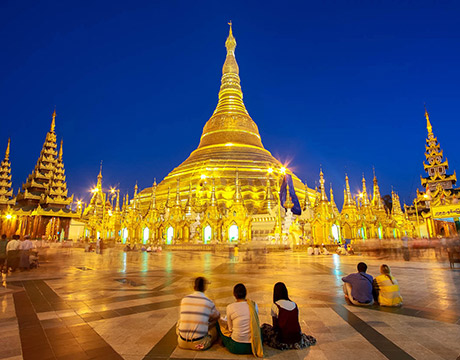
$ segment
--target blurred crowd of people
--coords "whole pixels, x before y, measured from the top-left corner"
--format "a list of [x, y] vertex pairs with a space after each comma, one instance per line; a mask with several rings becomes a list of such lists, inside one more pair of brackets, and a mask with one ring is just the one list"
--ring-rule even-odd
[[19, 235], [15, 235], [9, 240], [5, 234], [2, 234], [0, 241], [0, 272], [4, 273], [4, 274], [13, 272], [18, 269], [23, 270], [27, 270], [38, 267], [39, 264], [38, 259], [38, 252], [34, 243], [30, 240], [30, 236], [26, 235], [22, 239]]

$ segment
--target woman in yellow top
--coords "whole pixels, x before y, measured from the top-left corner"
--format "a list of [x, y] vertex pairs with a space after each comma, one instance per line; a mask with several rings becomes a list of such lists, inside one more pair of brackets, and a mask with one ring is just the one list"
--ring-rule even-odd
[[391, 274], [390, 269], [388, 265], [382, 264], [380, 267], [380, 271], [381, 275], [377, 276], [374, 280], [374, 289], [378, 297], [378, 301], [381, 306], [401, 306], [403, 301], [402, 297], [401, 297], [399, 285], [397, 281]]

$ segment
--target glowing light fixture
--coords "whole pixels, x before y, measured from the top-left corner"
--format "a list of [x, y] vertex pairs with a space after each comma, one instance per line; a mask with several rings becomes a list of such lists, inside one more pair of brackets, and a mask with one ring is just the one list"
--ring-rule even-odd
[[12, 215], [10, 214], [6, 214], [6, 219], [10, 220], [11, 218], [12, 220]]
[[271, 173], [269, 174], [273, 173], [273, 168], [268, 168], [268, 173]]
[[199, 177], [203, 180], [206, 179], [206, 175], [205, 174], [201, 174], [201, 177]]
[[93, 193], [95, 193], [99, 190], [97, 188], [93, 188], [91, 191]]
[[286, 172], [286, 168], [283, 166], [282, 168], [281, 166], [280, 172], [283, 174], [287, 173]]

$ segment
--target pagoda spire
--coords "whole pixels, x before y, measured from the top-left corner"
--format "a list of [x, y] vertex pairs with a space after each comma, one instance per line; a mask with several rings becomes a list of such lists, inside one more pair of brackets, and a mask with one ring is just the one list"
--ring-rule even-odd
[[332, 213], [333, 214], [337, 216], [339, 215], [339, 212], [336, 204], [334, 198], [333, 190], [332, 186], [332, 182], [330, 185], [330, 201], [331, 205]]
[[444, 159], [443, 152], [437, 139], [434, 135], [428, 112], [425, 107], [425, 115], [428, 135], [426, 140], [425, 153], [426, 162], [423, 163], [425, 172], [426, 171], [429, 176], [421, 178], [421, 183], [424, 188], [425, 186], [426, 191], [435, 191], [439, 184], [444, 189], [452, 189], [456, 182], [456, 173], [448, 176], [447, 171], [449, 166], [447, 158]]
[[11, 164], [9, 160], [10, 150], [10, 138], [8, 141], [4, 159], [1, 163], [0, 168], [0, 209], [9, 205], [14, 205], [15, 201], [12, 197], [13, 197], [13, 192], [11, 178], [12, 177], [11, 172]]
[[153, 183], [152, 190], [151, 207], [152, 210], [155, 210], [156, 208], [156, 197], [157, 185], [156, 180], [155, 178]]
[[393, 216], [401, 216], [403, 215], [403, 211], [402, 211], [400, 199], [398, 194], [392, 190], [392, 210], [391, 212]]
[[264, 210], [269, 213], [276, 205], [276, 202], [272, 191], [271, 184], [270, 174], [269, 172], [267, 176], [266, 187], [266, 192], [264, 206]]
[[115, 210], [116, 212], [120, 212], [120, 191], [118, 188], [117, 192], [116, 201], [116, 205]]
[[286, 182], [286, 199], [283, 205], [283, 207], [287, 209], [288, 210], [293, 208], [294, 206], [290, 193], [289, 184], [290, 183]]
[[307, 181], [305, 179], [304, 183], [305, 195], [304, 203], [304, 207], [303, 210], [306, 210], [311, 207], [311, 203], [309, 198], [308, 191]]
[[374, 170], [373, 189], [373, 194], [372, 203], [373, 207], [377, 210], [382, 210], [384, 209], [384, 205], [381, 197], [377, 179]]
[[345, 186], [346, 194], [346, 199], [345, 204], [349, 206], [353, 206], [354, 205], [353, 196], [352, 196], [350, 188], [348, 175], [346, 173], [345, 180], [346, 188]]
[[[56, 151], [57, 147], [55, 129], [55, 123], [56, 113], [54, 110], [52, 117], [51, 127], [49, 132], [46, 135], [45, 141], [34, 169], [22, 187], [22, 192], [19, 193], [17, 197], [17, 203], [21, 206], [36, 206], [40, 204], [46, 196], [54, 176], [54, 174], [58, 160]], [[48, 205], [52, 207], [54, 205], [51, 201]], [[60, 203], [57, 207], [62, 207]]]
[[54, 111], [52, 115], [52, 120], [50, 130], [51, 132], [55, 132], [55, 123], [56, 113], [56, 109], [54, 109]]
[[328, 201], [327, 196], [325, 190], [325, 185], [324, 175], [321, 168], [320, 173], [320, 187], [321, 197], [321, 201]]
[[366, 183], [365, 178], [363, 173], [362, 184], [362, 196], [360, 196], [362, 201], [362, 205], [366, 206], [369, 205], [369, 198], [367, 192]]
[[189, 185], [189, 189], [188, 196], [185, 208], [185, 211], [186, 215], [191, 216], [193, 211], [192, 204], [192, 184], [190, 180]]
[[216, 192], [215, 184], [215, 180], [213, 177], [212, 181], [212, 185], [211, 200], [211, 206], [215, 207], [216, 205], [217, 207]]
[[213, 114], [204, 127], [199, 146], [197, 150], [211, 145], [228, 146], [232, 146], [238, 144], [248, 145], [263, 149], [263, 147], [257, 126], [248, 113], [243, 101], [243, 94], [240, 83], [239, 68], [235, 56], [236, 41], [233, 34], [231, 21], [230, 23], [229, 34], [225, 43], [227, 52], [225, 61], [222, 70], [221, 87], [218, 95], [219, 99]]
[[165, 204], [165, 208], [169, 208], [171, 206], [169, 205], [170, 199], [170, 186], [168, 186], [168, 190]]

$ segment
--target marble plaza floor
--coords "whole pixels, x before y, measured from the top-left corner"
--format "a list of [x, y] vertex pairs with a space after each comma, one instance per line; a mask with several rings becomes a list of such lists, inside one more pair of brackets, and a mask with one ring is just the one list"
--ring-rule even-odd
[[[248, 259], [242, 254], [236, 259], [231, 259], [227, 253], [219, 254], [200, 252], [126, 253], [116, 250], [108, 250], [102, 255], [84, 252], [80, 249], [50, 249], [41, 251], [41, 268], [25, 272], [17, 272], [7, 277], [7, 287], [0, 290], [0, 359], [67, 359], [71, 360], [90, 359], [246, 359], [252, 356], [233, 355], [217, 344], [202, 353], [177, 348], [175, 329], [181, 297], [191, 292], [193, 277], [205, 275], [211, 282], [207, 293], [223, 314], [228, 303], [232, 302], [232, 287], [236, 282], [246, 283], [249, 297], [258, 303], [261, 322], [271, 322], [270, 313], [272, 290], [275, 282], [282, 281], [287, 284], [291, 298], [299, 305], [302, 330], [318, 339], [316, 345], [304, 350], [280, 351], [265, 347], [265, 357], [272, 359], [456, 359], [460, 354], [460, 270], [450, 270], [448, 264], [432, 261], [412, 261], [392, 260], [355, 256], [311, 256], [294, 252], [262, 254]], [[378, 308], [359, 308], [346, 305], [341, 293], [341, 276], [354, 271], [358, 261], [368, 262], [370, 275], [377, 274], [379, 265], [384, 262], [390, 266], [401, 287], [405, 305], [399, 309]]]

